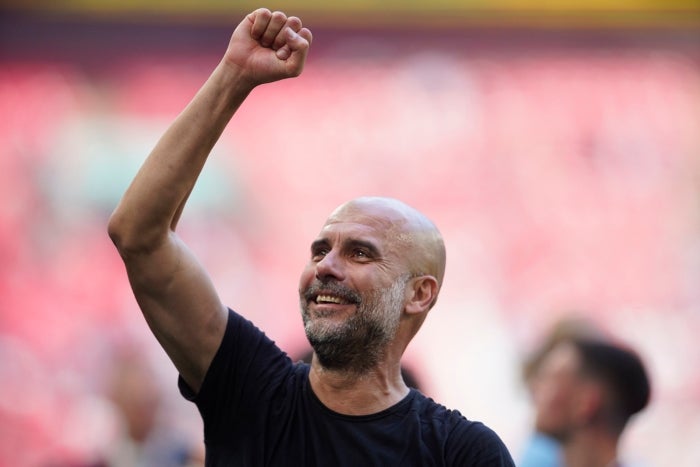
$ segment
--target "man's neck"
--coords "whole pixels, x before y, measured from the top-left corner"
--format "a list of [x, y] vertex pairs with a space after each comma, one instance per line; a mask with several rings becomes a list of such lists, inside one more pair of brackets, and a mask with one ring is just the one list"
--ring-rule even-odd
[[566, 467], [609, 467], [617, 465], [617, 439], [613, 439], [607, 434], [602, 434], [598, 432], [586, 432], [588, 433], [579, 434], [573, 439], [567, 441], [563, 447], [563, 451]]
[[400, 365], [387, 371], [378, 368], [360, 375], [325, 369], [317, 361], [313, 361], [309, 375], [309, 380], [313, 391], [317, 398], [329, 409], [345, 415], [367, 415], [380, 412], [394, 405], [403, 399], [409, 391], [400, 374]]

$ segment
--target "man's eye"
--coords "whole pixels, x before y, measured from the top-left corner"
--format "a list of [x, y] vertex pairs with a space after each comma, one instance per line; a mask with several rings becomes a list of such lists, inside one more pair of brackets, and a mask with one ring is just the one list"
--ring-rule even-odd
[[316, 261], [320, 261], [324, 257], [327, 255], [328, 251], [327, 249], [318, 249], [320, 250], [313, 251], [312, 254], [312, 260]]
[[354, 251], [354, 256], [357, 257], [361, 258], [365, 258], [369, 257], [369, 256], [365, 250], [364, 250], [359, 249]]

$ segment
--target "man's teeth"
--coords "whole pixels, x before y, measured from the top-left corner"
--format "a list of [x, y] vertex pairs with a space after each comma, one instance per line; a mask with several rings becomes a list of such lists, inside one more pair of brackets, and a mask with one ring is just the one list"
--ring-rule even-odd
[[339, 297], [332, 296], [326, 295], [319, 295], [316, 300], [317, 303], [330, 303], [339, 304], [343, 305], [348, 303], [347, 301]]

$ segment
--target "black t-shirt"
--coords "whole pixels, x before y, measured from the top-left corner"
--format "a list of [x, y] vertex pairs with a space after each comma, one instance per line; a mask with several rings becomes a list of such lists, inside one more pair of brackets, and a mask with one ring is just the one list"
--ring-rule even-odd
[[308, 380], [309, 364], [295, 363], [254, 325], [233, 311], [229, 311], [227, 329], [198, 394], [194, 395], [183, 380], [178, 381], [184, 397], [196, 403], [204, 422], [207, 466], [302, 466], [306, 467], [367, 466], [514, 466], [513, 461], [506, 447], [494, 432], [481, 423], [469, 421], [457, 411], [447, 409], [414, 389], [399, 403], [379, 413], [363, 416], [346, 416], [327, 409], [314, 395]]

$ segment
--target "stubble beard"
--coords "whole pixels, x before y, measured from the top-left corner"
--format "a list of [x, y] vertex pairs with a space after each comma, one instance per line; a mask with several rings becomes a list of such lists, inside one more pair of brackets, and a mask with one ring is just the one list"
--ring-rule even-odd
[[[356, 312], [341, 323], [329, 322], [322, 318], [311, 319], [302, 296], [302, 316], [307, 338], [314, 350], [321, 365], [328, 370], [342, 371], [359, 375], [364, 374], [376, 365], [383, 356], [387, 343], [393, 339], [397, 331], [403, 307], [404, 290], [408, 279], [402, 276], [386, 289], [375, 289], [361, 296], [356, 294], [358, 299]], [[332, 286], [350, 294], [355, 293], [339, 285]], [[328, 284], [323, 284], [326, 289]]]

